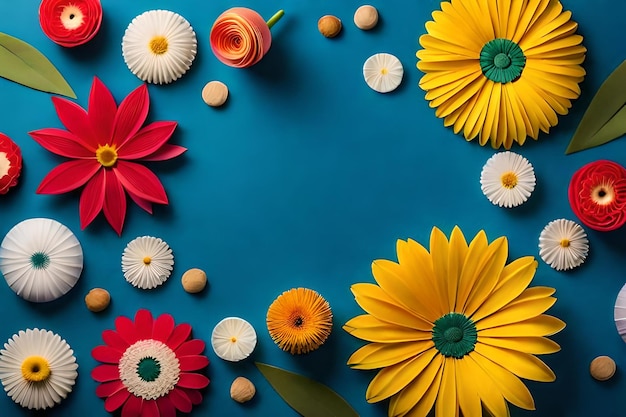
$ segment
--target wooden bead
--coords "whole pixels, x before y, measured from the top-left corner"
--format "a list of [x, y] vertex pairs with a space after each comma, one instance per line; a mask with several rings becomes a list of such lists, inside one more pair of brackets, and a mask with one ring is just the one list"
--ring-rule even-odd
[[235, 379], [232, 384], [230, 390], [230, 395], [232, 399], [240, 403], [243, 403], [249, 401], [255, 396], [256, 390], [254, 385], [249, 379], [240, 376]]
[[185, 291], [189, 293], [197, 293], [202, 291], [205, 287], [207, 283], [207, 278], [206, 274], [203, 270], [196, 268], [192, 268], [185, 272], [182, 277], [182, 285]]
[[379, 16], [376, 8], [370, 5], [364, 5], [359, 7], [356, 11], [354, 15], [354, 22], [356, 26], [360, 29], [365, 30], [369, 30], [373, 28], [377, 25]]
[[590, 367], [590, 373], [593, 378], [600, 381], [605, 381], [611, 378], [615, 374], [616, 370], [616, 365], [613, 359], [607, 356], [598, 356], [591, 362]]
[[88, 309], [93, 312], [100, 312], [104, 310], [109, 306], [111, 297], [108, 291], [104, 289], [100, 288], [93, 288], [85, 297], [85, 303]]
[[334, 16], [330, 15], [326, 15], [321, 17], [318, 21], [318, 29], [320, 33], [324, 36], [328, 38], [332, 38], [336, 36], [341, 32], [342, 26], [341, 20]]
[[202, 91], [202, 97], [205, 103], [210, 106], [214, 107], [218, 107], [223, 105], [226, 101], [228, 97], [229, 91], [227, 86], [223, 83], [219, 81], [211, 81], [205, 85]]

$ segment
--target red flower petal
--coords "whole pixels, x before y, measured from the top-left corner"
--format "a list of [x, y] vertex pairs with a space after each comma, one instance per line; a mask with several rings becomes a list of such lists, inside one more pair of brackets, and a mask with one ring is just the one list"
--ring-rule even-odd
[[7, 136], [0, 133], [0, 152], [4, 153], [0, 157], [0, 162], [8, 163], [8, 167], [5, 164], [4, 168], [0, 168], [0, 194], [6, 194], [12, 186], [17, 185], [19, 176], [20, 176], [22, 167], [22, 160], [21, 151], [18, 145]]
[[106, 219], [119, 236], [121, 234], [124, 223], [126, 211], [126, 196], [123, 187], [114, 171], [106, 170], [106, 183], [105, 198], [103, 207], [103, 211]]
[[120, 148], [133, 136], [137, 133], [146, 120], [149, 108], [149, 99], [148, 90], [146, 84], [143, 84], [134, 90], [121, 102], [116, 114], [114, 122], [113, 138], [112, 143], [116, 145]]
[[117, 332], [108, 329], [102, 332], [102, 337], [105, 343], [112, 348], [123, 352], [131, 345], [125, 341], [121, 337]]
[[182, 389], [187, 395], [194, 406], [195, 405], [199, 405], [202, 401], [203, 397], [200, 391], [191, 389]]
[[180, 370], [184, 372], [195, 371], [199, 370], [208, 366], [209, 362], [208, 357], [201, 355], [190, 355], [186, 356], [179, 356], [178, 358], [179, 360]]
[[153, 319], [152, 315], [147, 309], [141, 309], [136, 312], [135, 318], [135, 327], [137, 335], [138, 340], [152, 339], [153, 329]]
[[54, 42], [65, 47], [74, 47], [85, 43], [92, 39], [96, 34], [100, 27], [102, 19], [102, 7], [99, 0], [43, 0], [40, 5], [39, 10], [39, 16], [40, 24], [44, 33]]
[[112, 140], [114, 122], [117, 109], [117, 105], [109, 89], [96, 77], [94, 77], [89, 97], [88, 111], [88, 115], [91, 126], [94, 126], [94, 131], [93, 142], [96, 147], [99, 145], [110, 144]]
[[52, 97], [52, 100], [57, 112], [59, 118], [62, 123], [71, 133], [77, 137], [80, 143], [94, 154], [97, 148], [97, 143], [94, 143], [94, 128], [92, 128], [87, 112], [80, 106], [73, 102], [63, 98], [57, 97]]
[[169, 398], [169, 396], [163, 396], [156, 400], [160, 413], [160, 417], [176, 417], [176, 409], [172, 402]]
[[105, 181], [106, 175], [104, 169], [101, 169], [86, 185], [81, 194], [79, 205], [79, 214], [81, 226], [82, 230], [91, 223], [103, 208], [106, 186]]
[[131, 345], [138, 341], [137, 335], [135, 331], [135, 327], [133, 321], [128, 318], [124, 316], [119, 316], [115, 321], [115, 325], [117, 332], [122, 339], [127, 343]]
[[62, 194], [73, 190], [85, 184], [102, 167], [96, 160], [72, 160], [61, 164], [50, 171], [42, 181], [36, 191], [39, 194]]
[[145, 211], [152, 215], [153, 212], [152, 207], [152, 203], [137, 196], [128, 190], [126, 190], [128, 194], [135, 204], [136, 204]]
[[131, 394], [125, 403], [122, 409], [121, 413], [121, 417], [142, 417], [143, 399]]
[[118, 155], [121, 159], [132, 160], [142, 158], [155, 152], [168, 141], [177, 126], [177, 122], [154, 122], [143, 128], [126, 142], [117, 148]]
[[177, 386], [184, 388], [195, 389], [200, 389], [204, 388], [209, 385], [209, 380], [206, 376], [196, 373], [189, 373], [181, 372], [179, 380]]
[[101, 362], [113, 364], [118, 364], [124, 352], [121, 352], [108, 346], [98, 346], [93, 349], [91, 353], [93, 358]]
[[163, 314], [158, 317], [154, 323], [153, 332], [152, 336], [154, 340], [160, 341], [166, 343], [168, 339], [171, 335], [174, 329], [175, 325], [174, 319], [171, 315], [167, 314]]
[[160, 417], [160, 414], [158, 406], [156, 401], [154, 400], [145, 400], [143, 403], [143, 408], [141, 417]]
[[144, 166], [139, 164], [126, 161], [118, 161], [116, 166], [113, 170], [122, 184], [129, 192], [134, 194], [142, 199], [152, 202], [162, 204], [167, 204], [168, 200], [163, 186], [158, 178], [154, 173]]
[[180, 155], [185, 152], [187, 148], [176, 145], [166, 144], [159, 149], [155, 152], [141, 159], [143, 161], [162, 161], [171, 159], [176, 157]]
[[100, 398], [105, 398], [110, 396], [116, 393], [121, 390], [126, 390], [124, 384], [119, 380], [115, 381], [100, 383], [96, 388], [96, 395]]
[[190, 337], [191, 332], [192, 328], [189, 324], [183, 323], [176, 326], [171, 335], [166, 343], [170, 349], [176, 351], [177, 348]]
[[106, 398], [105, 403], [105, 410], [111, 413], [115, 411], [121, 407], [131, 396], [130, 391], [123, 389]]
[[84, 144], [81, 140], [72, 133], [65, 130], [53, 128], [48, 128], [30, 132], [29, 133], [30, 136], [45, 149], [60, 156], [77, 159], [96, 159], [95, 150], [90, 150], [88, 146]]
[[117, 365], [103, 364], [105, 365], [100, 365], [93, 369], [91, 373], [92, 378], [98, 382], [105, 382], [118, 380], [120, 379], [119, 370]]
[[171, 402], [172, 402], [176, 409], [185, 413], [191, 412], [193, 406], [189, 398], [185, 392], [175, 387], [172, 391], [169, 392], [168, 396]]
[[198, 355], [202, 353], [205, 348], [205, 344], [203, 340], [197, 339], [193, 339], [184, 343], [174, 352], [179, 356]]

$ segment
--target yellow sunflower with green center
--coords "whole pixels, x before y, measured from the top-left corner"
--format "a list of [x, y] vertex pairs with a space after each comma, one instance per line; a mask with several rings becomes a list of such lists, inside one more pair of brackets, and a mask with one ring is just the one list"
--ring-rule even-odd
[[453, 0], [441, 2], [441, 11], [432, 12], [433, 21], [426, 23], [427, 34], [421, 36], [419, 42], [424, 49], [417, 52], [417, 67], [425, 74], [418, 85], [426, 91], [426, 98], [447, 127], [452, 126], [455, 133], [462, 132], [468, 142], [478, 136], [481, 146], [490, 141], [493, 148], [503, 147], [510, 149], [514, 141], [523, 146], [527, 136], [537, 139], [540, 130], [546, 133], [558, 123], [557, 116], [567, 114], [573, 100], [580, 95], [579, 83], [584, 79], [585, 71], [580, 65], [585, 59], [586, 48], [581, 44], [583, 37], [576, 34], [577, 23], [570, 20], [572, 12], [564, 11], [559, 0]]
[[532, 256], [524, 257], [507, 264], [508, 244], [505, 236], [489, 243], [483, 230], [468, 244], [460, 229], [455, 227], [449, 239], [437, 228], [433, 228], [430, 239], [430, 252], [414, 240], [397, 241], [398, 262], [380, 259], [373, 262], [372, 271], [377, 284], [363, 283], [353, 285], [352, 290], [357, 302], [368, 314], [358, 316], [346, 322], [344, 329], [355, 337], [371, 342], [356, 351], [348, 360], [348, 365], [356, 369], [381, 369], [370, 383], [366, 393], [367, 401], [373, 403], [390, 398], [389, 416], [425, 417], [434, 406], [436, 417], [482, 417], [483, 406], [494, 417], [509, 417], [508, 402], [524, 409], [534, 409], [534, 401], [528, 389], [520, 379], [548, 382], [555, 380], [555, 374], [535, 355], [558, 352], [560, 345], [545, 337], [561, 331], [566, 325], [561, 320], [543, 313], [555, 303], [554, 288], [542, 287], [528, 288], [538, 264]]

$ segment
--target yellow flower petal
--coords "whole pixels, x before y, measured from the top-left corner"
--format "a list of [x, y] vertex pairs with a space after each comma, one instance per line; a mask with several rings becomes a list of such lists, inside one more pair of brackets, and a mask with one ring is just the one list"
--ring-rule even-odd
[[[446, 300], [448, 297], [447, 283], [450, 278], [448, 275], [448, 240], [441, 230], [436, 227], [432, 229], [430, 237], [430, 249], [432, 264], [438, 295], [442, 300]], [[444, 307], [445, 311], [441, 311], [441, 316], [451, 311], [448, 301], [446, 302]]]
[[378, 402], [387, 398], [395, 394], [405, 387], [413, 380], [419, 376], [429, 364], [435, 356], [439, 356], [437, 350], [433, 348], [422, 353], [411, 359], [385, 368], [378, 372], [369, 385], [366, 392], [366, 400], [371, 403]]
[[454, 362], [457, 359], [449, 358], [444, 358], [443, 373], [439, 392], [435, 406], [435, 413], [437, 417], [454, 417], [458, 416], [458, 408], [456, 390], [457, 385]]
[[391, 398], [389, 406], [389, 416], [403, 416], [408, 415], [416, 417], [426, 417], [429, 413], [433, 406], [439, 390], [443, 372], [441, 372], [444, 359], [443, 355], [437, 355], [433, 359], [427, 366], [418, 378], [413, 379], [405, 388]]
[[436, 38], [428, 34], [424, 34], [419, 38], [419, 42], [421, 46], [427, 49], [439, 50], [444, 51], [448, 51], [454, 54], [464, 56], [470, 59], [478, 59], [480, 51], [473, 50], [464, 46], [455, 44], [443, 39]]
[[481, 403], [481, 399], [475, 386], [477, 381], [472, 378], [473, 374], [472, 370], [467, 360], [457, 360], [454, 362], [456, 367], [457, 387], [458, 403], [463, 417], [483, 417]]
[[343, 327], [347, 332], [358, 338], [372, 342], [391, 343], [406, 342], [422, 340], [430, 340], [432, 337], [431, 332], [426, 332], [386, 323], [381, 321], [370, 315], [360, 315], [348, 321]]
[[482, 344], [476, 344], [474, 351], [483, 356], [498, 364], [507, 370], [520, 377], [525, 379], [543, 382], [550, 382], [555, 381], [556, 377], [552, 370], [543, 362], [533, 355], [513, 350], [505, 349]]
[[461, 361], [465, 375], [467, 375], [469, 380], [474, 381], [470, 389], [476, 389], [480, 397], [485, 408], [492, 416], [505, 417], [509, 417], [509, 410], [502, 393], [497, 385], [493, 381], [491, 377], [468, 355]]
[[386, 367], [406, 360], [422, 353], [435, 346], [432, 340], [398, 343], [371, 343], [362, 347], [352, 354], [348, 360], [347, 364], [355, 369], [377, 369]]
[[560, 346], [555, 342], [545, 337], [484, 337], [479, 335], [477, 339], [478, 343], [486, 344], [491, 346], [509, 349], [531, 354], [548, 354], [560, 351]]
[[465, 7], [467, 4], [460, 2], [441, 3], [441, 4], [442, 11], [440, 13], [450, 17], [450, 22], [441, 21], [440, 15], [435, 17], [435, 22], [445, 25], [446, 32], [457, 31], [458, 25], [462, 25], [467, 29], [469, 34], [481, 44], [483, 44], [494, 38], [492, 25], [486, 25], [475, 17], [482, 15], [480, 11], [477, 12], [473, 4], [469, 4], [470, 7]]
[[539, 54], [547, 53], [553, 50], [564, 48], [568, 48], [580, 45], [583, 39], [581, 35], [572, 35], [565, 38], [559, 39], [530, 48], [525, 48], [520, 45], [524, 51], [524, 53], [531, 57], [535, 57], [533, 56]]
[[470, 243], [461, 275], [459, 281], [457, 295], [456, 311], [463, 312], [466, 303], [472, 290], [476, 273], [484, 259], [483, 255], [489, 246], [485, 232], [481, 230]]
[[565, 327], [565, 323], [557, 318], [544, 314], [544, 315], [520, 322], [482, 330], [480, 332], [480, 336], [493, 337], [517, 337], [548, 336], [557, 333]]
[[449, 243], [449, 247], [447, 263], [448, 263], [448, 278], [447, 285], [448, 289], [447, 296], [449, 303], [449, 311], [455, 311], [458, 286], [462, 270], [469, 248], [465, 238], [460, 228], [455, 226], [452, 231]]
[[527, 301], [509, 305], [505, 308], [475, 323], [478, 330], [484, 329], [527, 320], [542, 314], [556, 302], [556, 298], [552, 297], [549, 297], [540, 299]]

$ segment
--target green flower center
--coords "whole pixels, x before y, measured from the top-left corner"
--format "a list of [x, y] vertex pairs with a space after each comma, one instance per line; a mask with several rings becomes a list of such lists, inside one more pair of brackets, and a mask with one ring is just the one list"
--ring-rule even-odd
[[46, 254], [42, 252], [37, 252], [33, 254], [32, 254], [30, 259], [32, 267], [36, 269], [45, 269], [49, 266], [50, 262], [50, 257]]
[[483, 74], [490, 80], [497, 83], [506, 83], [514, 81], [520, 77], [526, 63], [526, 59], [520, 46], [509, 39], [499, 38], [491, 41], [484, 45], [480, 54], [480, 64]]
[[147, 357], [140, 360], [137, 366], [137, 373], [141, 379], [147, 382], [151, 382], [155, 380], [159, 377], [161, 370], [161, 366], [159, 362], [155, 359], [151, 357]]
[[469, 319], [464, 315], [459, 313], [448, 313], [435, 321], [432, 333], [432, 339], [437, 350], [443, 355], [447, 357], [453, 357], [458, 359], [473, 351], [477, 340], [477, 331], [474, 322]]

